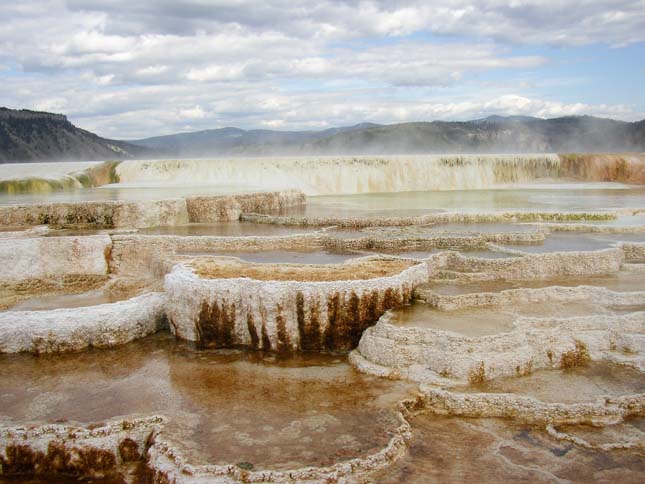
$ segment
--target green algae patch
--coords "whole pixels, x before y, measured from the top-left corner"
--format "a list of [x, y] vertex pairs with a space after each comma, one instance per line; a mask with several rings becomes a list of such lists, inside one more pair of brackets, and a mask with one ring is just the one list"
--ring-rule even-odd
[[74, 177], [66, 176], [59, 179], [48, 179], [33, 177], [11, 180], [4, 180], [0, 181], [0, 193], [5, 193], [11, 195], [30, 193], [50, 193], [56, 191], [71, 191], [80, 188], [83, 184]]
[[108, 184], [119, 183], [119, 177], [117, 168], [121, 161], [106, 161], [90, 168], [51, 179], [39, 177], [29, 177], [17, 179], [0, 180], [0, 193], [11, 195], [34, 193], [45, 194], [60, 191], [73, 191], [85, 188], [92, 188]]

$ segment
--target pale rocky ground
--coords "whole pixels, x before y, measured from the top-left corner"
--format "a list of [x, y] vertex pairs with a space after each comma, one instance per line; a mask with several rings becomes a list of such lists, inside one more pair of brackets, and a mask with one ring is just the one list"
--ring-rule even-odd
[[[286, 191], [267, 193], [135, 202], [78, 202], [0, 207], [0, 276], [0, 370], [6, 358], [31, 358], [26, 353], [73, 360], [94, 351], [115, 351], [149, 335], [166, 331], [197, 346], [176, 350], [198, 359], [212, 351], [269, 350], [279, 364], [282, 354], [298, 355], [302, 350], [334, 352], [352, 349], [348, 362], [377, 382], [410, 385], [415, 390], [390, 402], [396, 418], [379, 447], [311, 467], [255, 468], [244, 462], [205, 464], [168, 432], [174, 427], [162, 410], [139, 416], [124, 409], [96, 423], [14, 420], [9, 413], [0, 418], [0, 475], [75, 475], [143, 483], [145, 472], [152, 482], [198, 483], [209, 482], [428, 482], [458, 482], [478, 476], [498, 482], [642, 482], [645, 346], [645, 227], [638, 221], [645, 209], [637, 207], [582, 213], [551, 212], [441, 213], [387, 218], [353, 217], [305, 218], [278, 214], [305, 201], [303, 193]], [[250, 235], [187, 235], [146, 233], [142, 228], [240, 220], [250, 223], [295, 228], [293, 233]], [[571, 250], [548, 249], [552, 234], [580, 234]], [[244, 253], [271, 253], [264, 263], [244, 261]], [[488, 324], [482, 334], [472, 334], [473, 320]], [[122, 166], [122, 176], [133, 176], [136, 164]], [[611, 224], [618, 218], [635, 217], [635, 224]], [[343, 255], [344, 262], [321, 265], [320, 261]], [[333, 445], [348, 446], [352, 439], [346, 435]], [[279, 258], [296, 255], [298, 263], [284, 263]], [[147, 355], [139, 355], [137, 365], [144, 369]], [[40, 402], [56, 403], [53, 391]], [[163, 368], [147, 377], [163, 378]], [[18, 390], [4, 390], [7, 399]], [[448, 224], [473, 224], [471, 229]], [[544, 246], [542, 254], [529, 249]]]

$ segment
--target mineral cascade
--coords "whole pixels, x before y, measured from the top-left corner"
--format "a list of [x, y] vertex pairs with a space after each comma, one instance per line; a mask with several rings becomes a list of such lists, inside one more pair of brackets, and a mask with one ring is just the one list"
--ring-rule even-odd
[[55, 482], [76, 479], [132, 483], [381, 483], [460, 482], [468, 478], [504, 482], [642, 482], [644, 474], [645, 360], [645, 156], [639, 155], [551, 155], [274, 158], [231, 160], [135, 160], [95, 164], [69, 172], [43, 163], [34, 177], [6, 176], [0, 185], [0, 482]]

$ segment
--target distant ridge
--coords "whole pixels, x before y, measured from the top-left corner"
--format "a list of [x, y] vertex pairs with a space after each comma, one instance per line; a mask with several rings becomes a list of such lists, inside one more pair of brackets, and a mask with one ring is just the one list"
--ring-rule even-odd
[[129, 141], [109, 140], [75, 126], [63, 115], [36, 111], [0, 108], [0, 163], [46, 160], [94, 160], [169, 157], [265, 156], [276, 155], [373, 155], [439, 153], [516, 153], [577, 152], [596, 153], [645, 151], [645, 121], [627, 122], [589, 116], [570, 116], [548, 119], [523, 116], [493, 116], [465, 122], [416, 122], [385, 125], [366, 123], [317, 131], [280, 131], [260, 129], [246, 130], [232, 127], [169, 135]]
[[454, 153], [520, 153], [567, 152], [604, 152], [645, 151], [645, 120], [633, 123], [588, 116], [571, 116], [549, 119], [521, 116], [491, 116], [467, 122], [418, 122], [384, 125], [364, 123], [353, 126], [316, 131], [293, 131], [245, 130], [229, 128], [171, 135], [132, 141], [132, 143], [162, 151], [169, 155], [190, 157], [211, 156], [335, 154], [377, 154]]
[[68, 121], [65, 115], [27, 110], [14, 110], [0, 107], [0, 163], [48, 160], [57, 161], [92, 160], [121, 159], [142, 156], [150, 152], [147, 148], [121, 141], [106, 139], [83, 129], [78, 128]]
[[342, 133], [382, 126], [374, 123], [361, 123], [350, 127], [332, 128], [320, 131], [277, 131], [260, 129], [250, 130], [244, 130], [232, 127], [169, 135], [130, 141], [131, 143], [154, 149], [169, 155], [200, 156], [211, 153], [226, 154], [282, 154], [294, 151], [299, 151], [305, 147], [311, 146], [317, 141], [326, 139]]

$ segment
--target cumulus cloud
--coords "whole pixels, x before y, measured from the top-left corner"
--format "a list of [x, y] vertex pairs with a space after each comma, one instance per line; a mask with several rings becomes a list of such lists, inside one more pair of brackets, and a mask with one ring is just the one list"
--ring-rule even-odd
[[253, 0], [215, 1], [193, 0], [161, 0], [153, 2], [134, 2], [127, 0], [69, 0], [66, 5], [70, 10], [108, 14], [108, 30], [129, 34], [145, 32], [184, 34], [200, 31], [213, 31], [223, 24], [237, 24], [256, 30], [278, 30], [299, 37], [347, 38], [374, 35], [400, 36], [423, 30], [446, 34], [491, 37], [522, 43], [538, 42], [565, 45], [604, 42], [621, 45], [645, 40], [645, 5], [642, 0], [436, 0], [320, 0], [314, 3], [307, 0], [270, 0], [259, 2]]
[[645, 42], [645, 0], [582, 0], [578, 1], [532, 0], [422, 0], [321, 0], [315, 3], [303, 0], [164, 0], [148, 1], [116, 0], [27, 0], [3, 6], [3, 21], [0, 25], [0, 105], [66, 112], [77, 124], [107, 136], [134, 138], [183, 130], [231, 125], [291, 129], [349, 124], [363, 121], [388, 122], [435, 119], [462, 119], [490, 114], [525, 114], [549, 117], [566, 114], [596, 114], [633, 120], [642, 115], [637, 107], [620, 104], [561, 102], [535, 90], [536, 81], [489, 80], [491, 73], [534, 72], [552, 62], [543, 52], [526, 55], [522, 47], [602, 45], [618, 48]]

